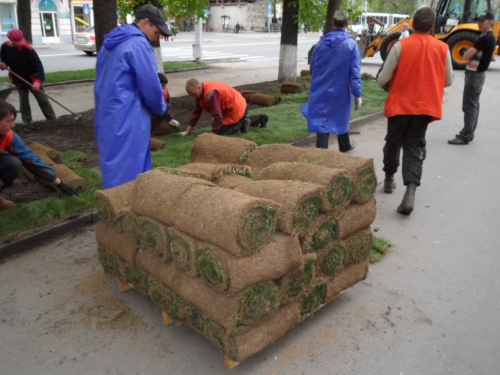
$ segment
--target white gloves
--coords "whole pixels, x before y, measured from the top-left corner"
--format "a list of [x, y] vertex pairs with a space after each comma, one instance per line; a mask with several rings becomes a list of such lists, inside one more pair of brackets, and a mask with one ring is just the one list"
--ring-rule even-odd
[[171, 126], [178, 128], [180, 125], [180, 124], [177, 120], [173, 119], [168, 122]]
[[355, 104], [354, 108], [355, 110], [359, 110], [362, 104], [362, 99], [360, 98], [355, 98]]
[[185, 136], [189, 134], [188, 131], [184, 131], [177, 134], [180, 134], [181, 136]]

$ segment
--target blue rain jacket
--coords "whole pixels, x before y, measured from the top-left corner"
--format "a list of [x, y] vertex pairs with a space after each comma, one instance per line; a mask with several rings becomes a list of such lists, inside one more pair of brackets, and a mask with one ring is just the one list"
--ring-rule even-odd
[[336, 29], [322, 37], [320, 41], [315, 47], [310, 65], [312, 80], [309, 101], [301, 107], [301, 111], [308, 121], [308, 132], [323, 133], [345, 134], [349, 129], [349, 121], [354, 97], [358, 98], [362, 97], [361, 62], [358, 46], [349, 33], [341, 29]]
[[99, 150], [100, 165], [105, 189], [111, 188], [136, 179], [139, 174], [152, 169], [150, 147], [151, 115], [162, 115], [167, 108], [163, 95], [163, 91], [157, 75], [157, 66], [153, 49], [149, 41], [139, 28], [133, 25], [125, 25], [116, 28], [105, 36], [105, 41], [97, 56], [95, 91], [95, 134]]

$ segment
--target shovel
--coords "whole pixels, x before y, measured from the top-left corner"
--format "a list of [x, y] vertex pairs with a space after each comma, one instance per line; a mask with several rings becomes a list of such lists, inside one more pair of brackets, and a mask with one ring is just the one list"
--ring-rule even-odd
[[[41, 90], [37, 91], [42, 94], [56, 103], [75, 116], [75, 120], [77, 121], [81, 119], [81, 116], [75, 113], [59, 102], [53, 98], [43, 91]], [[25, 83], [31, 87], [32, 87], [32, 84], [20, 76], [16, 73], [9, 69], [7, 69], [7, 70]]]

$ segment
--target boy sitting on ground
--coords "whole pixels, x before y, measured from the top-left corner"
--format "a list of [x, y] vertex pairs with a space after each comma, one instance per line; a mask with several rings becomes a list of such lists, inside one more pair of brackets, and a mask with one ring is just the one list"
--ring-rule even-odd
[[[174, 119], [169, 110], [162, 118], [153, 115], [151, 118], [151, 134], [154, 135], [161, 136], [169, 134], [178, 132], [180, 125], [178, 121]], [[164, 99], [167, 104], [170, 104], [170, 95], [167, 87], [168, 81], [166, 75], [162, 73], [158, 73], [158, 77], [164, 91]], [[170, 109], [170, 105], [168, 105], [168, 109]]]

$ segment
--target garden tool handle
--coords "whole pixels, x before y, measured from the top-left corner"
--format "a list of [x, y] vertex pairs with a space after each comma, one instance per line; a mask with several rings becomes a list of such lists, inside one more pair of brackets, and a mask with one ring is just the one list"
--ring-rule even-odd
[[[79, 117], [79, 115], [78, 115], [56, 100], [43, 91], [41, 90], [37, 91], [42, 94], [56, 103], [62, 107], [75, 116]], [[16, 73], [11, 70], [12, 69], [7, 68], [7, 69], [10, 73], [14, 75], [25, 83], [29, 85], [30, 87], [34, 86], [29, 82], [20, 76]]]

